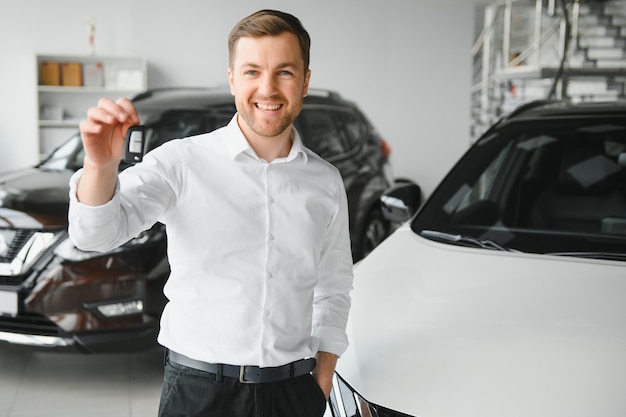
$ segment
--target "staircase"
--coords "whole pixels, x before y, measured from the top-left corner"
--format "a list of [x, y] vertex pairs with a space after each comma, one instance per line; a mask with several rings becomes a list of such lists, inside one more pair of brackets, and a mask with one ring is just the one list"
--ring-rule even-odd
[[472, 139], [476, 138], [501, 116], [512, 111], [520, 105], [533, 100], [551, 98], [566, 98], [572, 101], [600, 101], [626, 99], [626, 0], [598, 1], [566, 0], [566, 11], [562, 9], [560, 0], [505, 0], [492, 2], [485, 9], [484, 28], [473, 49], [474, 63], [474, 85], [472, 89]]

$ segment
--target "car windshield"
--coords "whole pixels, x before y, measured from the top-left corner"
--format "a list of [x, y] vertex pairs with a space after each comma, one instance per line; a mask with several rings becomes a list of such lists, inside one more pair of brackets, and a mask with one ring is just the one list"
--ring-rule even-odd
[[624, 260], [626, 244], [626, 122], [625, 118], [595, 117], [510, 122], [504, 127], [483, 138], [469, 150], [440, 185], [412, 222], [412, 229], [423, 236], [435, 240], [493, 249], [617, 259]]
[[[231, 105], [209, 109], [205, 108], [197, 109], [179, 109], [164, 111], [157, 109], [138, 109], [140, 113], [140, 118], [146, 126], [146, 152], [151, 150], [172, 139], [185, 137], [207, 132], [226, 125], [233, 116], [235, 109]], [[39, 165], [39, 169], [52, 170], [76, 170], [82, 167], [84, 152], [78, 132], [57, 148]], [[121, 163], [120, 169], [128, 168], [129, 164]]]

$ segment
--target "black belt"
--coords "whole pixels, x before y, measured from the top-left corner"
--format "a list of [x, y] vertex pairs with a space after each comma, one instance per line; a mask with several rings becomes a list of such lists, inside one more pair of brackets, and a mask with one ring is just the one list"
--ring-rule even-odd
[[309, 373], [315, 369], [316, 363], [315, 358], [302, 359], [282, 366], [274, 367], [243, 366], [209, 363], [192, 359], [176, 352], [168, 350], [168, 356], [171, 361], [181, 365], [218, 375], [221, 375], [233, 378], [238, 378], [241, 383], [265, 383], [276, 382], [304, 375]]

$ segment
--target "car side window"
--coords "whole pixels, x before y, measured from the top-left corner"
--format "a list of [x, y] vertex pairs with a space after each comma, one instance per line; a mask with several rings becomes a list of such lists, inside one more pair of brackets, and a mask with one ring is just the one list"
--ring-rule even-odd
[[353, 150], [359, 146], [366, 134], [367, 129], [364, 123], [357, 114], [356, 115], [353, 111], [345, 110], [346, 111], [336, 112], [341, 122], [340, 127], [343, 132], [343, 138], [345, 139], [344, 148], [346, 150]]
[[326, 159], [332, 158], [345, 153], [345, 139], [342, 132], [339, 128], [338, 122], [333, 112], [322, 109], [304, 109], [300, 116], [300, 127], [303, 131], [303, 140], [306, 146], [323, 158]]
[[226, 125], [232, 118], [235, 112], [235, 108], [228, 107], [223, 109], [219, 108], [208, 111], [204, 109], [192, 110], [175, 110], [164, 113], [159, 120], [154, 123], [149, 123], [147, 135], [148, 150], [151, 150], [172, 139], [186, 137], [209, 132]]
[[51, 155], [46, 160], [41, 163], [40, 168], [52, 170], [63, 170], [67, 169], [72, 170], [76, 170], [82, 167], [84, 156], [84, 152], [79, 134], [75, 134], [66, 142], [53, 151]]

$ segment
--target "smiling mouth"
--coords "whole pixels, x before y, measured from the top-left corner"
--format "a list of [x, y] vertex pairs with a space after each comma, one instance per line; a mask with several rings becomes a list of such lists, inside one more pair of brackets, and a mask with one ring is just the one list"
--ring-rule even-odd
[[280, 104], [269, 104], [255, 103], [255, 105], [258, 109], [266, 111], [275, 111], [280, 109], [284, 105]]

